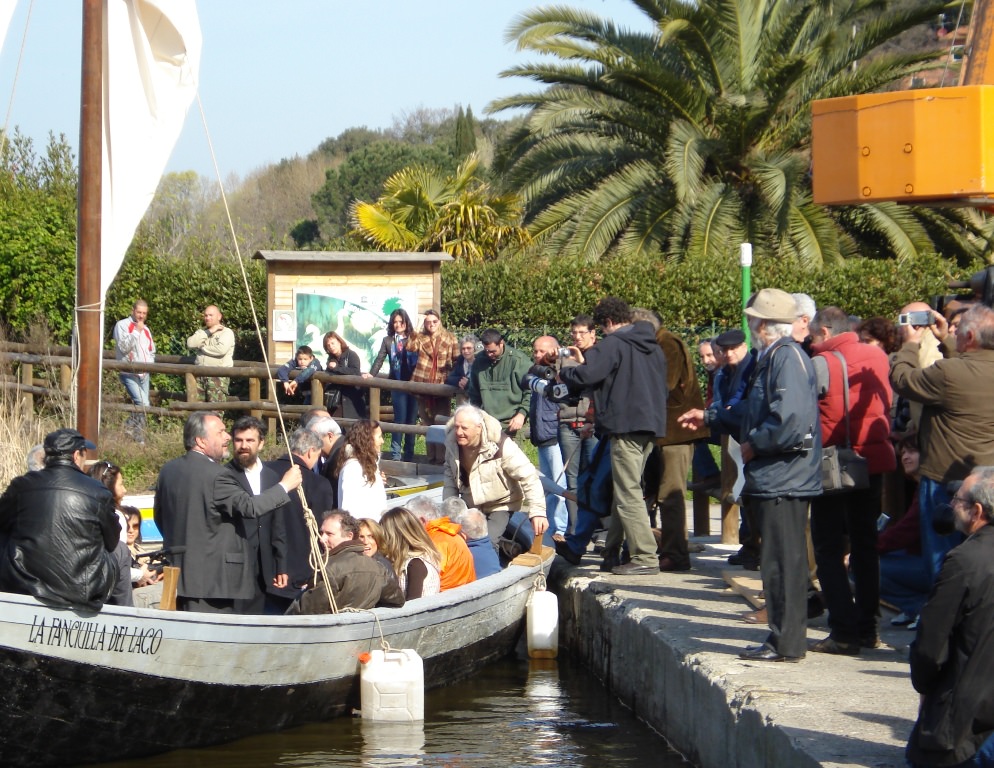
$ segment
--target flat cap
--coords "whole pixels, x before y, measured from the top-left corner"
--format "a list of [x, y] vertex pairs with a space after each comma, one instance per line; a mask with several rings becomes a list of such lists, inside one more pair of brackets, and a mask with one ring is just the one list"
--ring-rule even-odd
[[719, 334], [714, 340], [714, 344], [720, 347], [736, 347], [745, 343], [746, 339], [744, 332], [740, 329], [732, 329]]
[[764, 320], [781, 323], [793, 323], [797, 316], [797, 304], [794, 298], [788, 293], [779, 289], [767, 288], [759, 291], [752, 299], [749, 306], [744, 310], [747, 315]]
[[96, 450], [95, 444], [88, 440], [77, 430], [68, 428], [63, 428], [47, 434], [43, 443], [46, 456], [67, 455], [83, 449]]

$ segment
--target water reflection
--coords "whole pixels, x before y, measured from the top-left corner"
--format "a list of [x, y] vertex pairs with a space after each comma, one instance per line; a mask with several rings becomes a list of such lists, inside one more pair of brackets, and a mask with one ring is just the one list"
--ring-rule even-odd
[[491, 665], [470, 681], [427, 693], [424, 723], [381, 723], [345, 718], [202, 750], [184, 750], [139, 761], [114, 763], [115, 768], [260, 768], [264, 766], [289, 766], [295, 768], [351, 768], [358, 765], [371, 768], [482, 768], [528, 766], [619, 768], [645, 764], [648, 759], [656, 768], [674, 768], [687, 765], [656, 734], [638, 722], [581, 668], [566, 660], [533, 662], [511, 659]]

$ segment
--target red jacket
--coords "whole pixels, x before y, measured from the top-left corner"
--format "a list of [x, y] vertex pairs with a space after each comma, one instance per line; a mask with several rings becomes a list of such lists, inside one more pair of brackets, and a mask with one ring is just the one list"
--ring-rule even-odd
[[849, 417], [850, 442], [857, 452], [868, 460], [870, 474], [876, 474], [894, 470], [896, 466], [895, 451], [889, 438], [890, 430], [889, 414], [892, 394], [889, 382], [889, 362], [886, 354], [879, 347], [859, 342], [856, 332], [846, 332], [811, 347], [816, 359], [822, 357], [829, 371], [829, 391], [818, 399], [823, 446], [836, 446], [845, 444], [846, 432], [844, 417], [844, 385], [841, 362], [833, 352], [837, 351], [845, 357], [848, 370], [850, 412]]

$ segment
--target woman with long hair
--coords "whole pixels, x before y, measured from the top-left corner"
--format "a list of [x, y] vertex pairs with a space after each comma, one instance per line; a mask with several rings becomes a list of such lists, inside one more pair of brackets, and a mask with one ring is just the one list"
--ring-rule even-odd
[[387, 504], [385, 485], [379, 467], [379, 458], [383, 440], [382, 430], [378, 422], [360, 418], [353, 424], [346, 435], [345, 443], [338, 456], [338, 502], [340, 508], [358, 518], [369, 518], [378, 521]]
[[[359, 354], [350, 348], [346, 342], [336, 331], [330, 331], [324, 335], [322, 344], [327, 355], [326, 372], [331, 375], [339, 375], [362, 376]], [[326, 393], [325, 405], [333, 417], [343, 397], [348, 400], [355, 414], [345, 414], [360, 418], [367, 418], [368, 414], [363, 388], [355, 386], [341, 386], [335, 385], [330, 387]]]
[[139, 587], [154, 583], [160, 579], [161, 575], [149, 571], [147, 565], [140, 562], [136, 557], [144, 551], [141, 540], [141, 511], [134, 506], [123, 506], [119, 508], [124, 515], [127, 522], [126, 535], [126, 543], [131, 556], [131, 578], [133, 587]]
[[440, 572], [441, 556], [419, 519], [406, 509], [397, 506], [383, 514], [380, 523], [383, 533], [383, 552], [392, 563], [400, 585], [407, 600], [438, 594], [440, 590]]
[[[438, 312], [433, 309], [427, 309], [424, 315], [423, 326], [414, 344], [415, 350], [418, 354], [417, 362], [411, 381], [433, 384], [444, 384], [457, 361], [461, 360], [459, 344], [455, 336], [442, 326]], [[451, 413], [451, 396], [422, 395], [417, 397], [420, 420], [426, 427], [435, 424], [438, 416], [448, 417]], [[444, 460], [444, 444], [427, 444], [427, 454], [431, 464], [442, 464]]]
[[[412, 325], [409, 315], [404, 309], [399, 308], [390, 313], [387, 328], [387, 336], [383, 339], [379, 352], [366, 377], [376, 377], [384, 361], [389, 359], [389, 378], [398, 381], [410, 381], [417, 364], [417, 334]], [[417, 418], [416, 401], [410, 393], [394, 390], [391, 394], [394, 424], [414, 424]], [[406, 434], [395, 432], [391, 436], [391, 459], [396, 460], [413, 461], [415, 437], [413, 433]]]

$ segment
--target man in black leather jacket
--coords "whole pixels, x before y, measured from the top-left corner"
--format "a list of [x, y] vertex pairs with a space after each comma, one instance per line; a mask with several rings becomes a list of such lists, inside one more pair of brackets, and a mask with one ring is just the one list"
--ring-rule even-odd
[[3, 547], [0, 559], [0, 588], [12, 592], [32, 595], [48, 605], [99, 610], [110, 595], [118, 578], [118, 565], [112, 554], [120, 538], [120, 525], [115, 514], [113, 496], [103, 484], [82, 472], [86, 449], [94, 447], [75, 429], [61, 429], [47, 435], [44, 441], [45, 468], [15, 478], [0, 499], [0, 538]]

